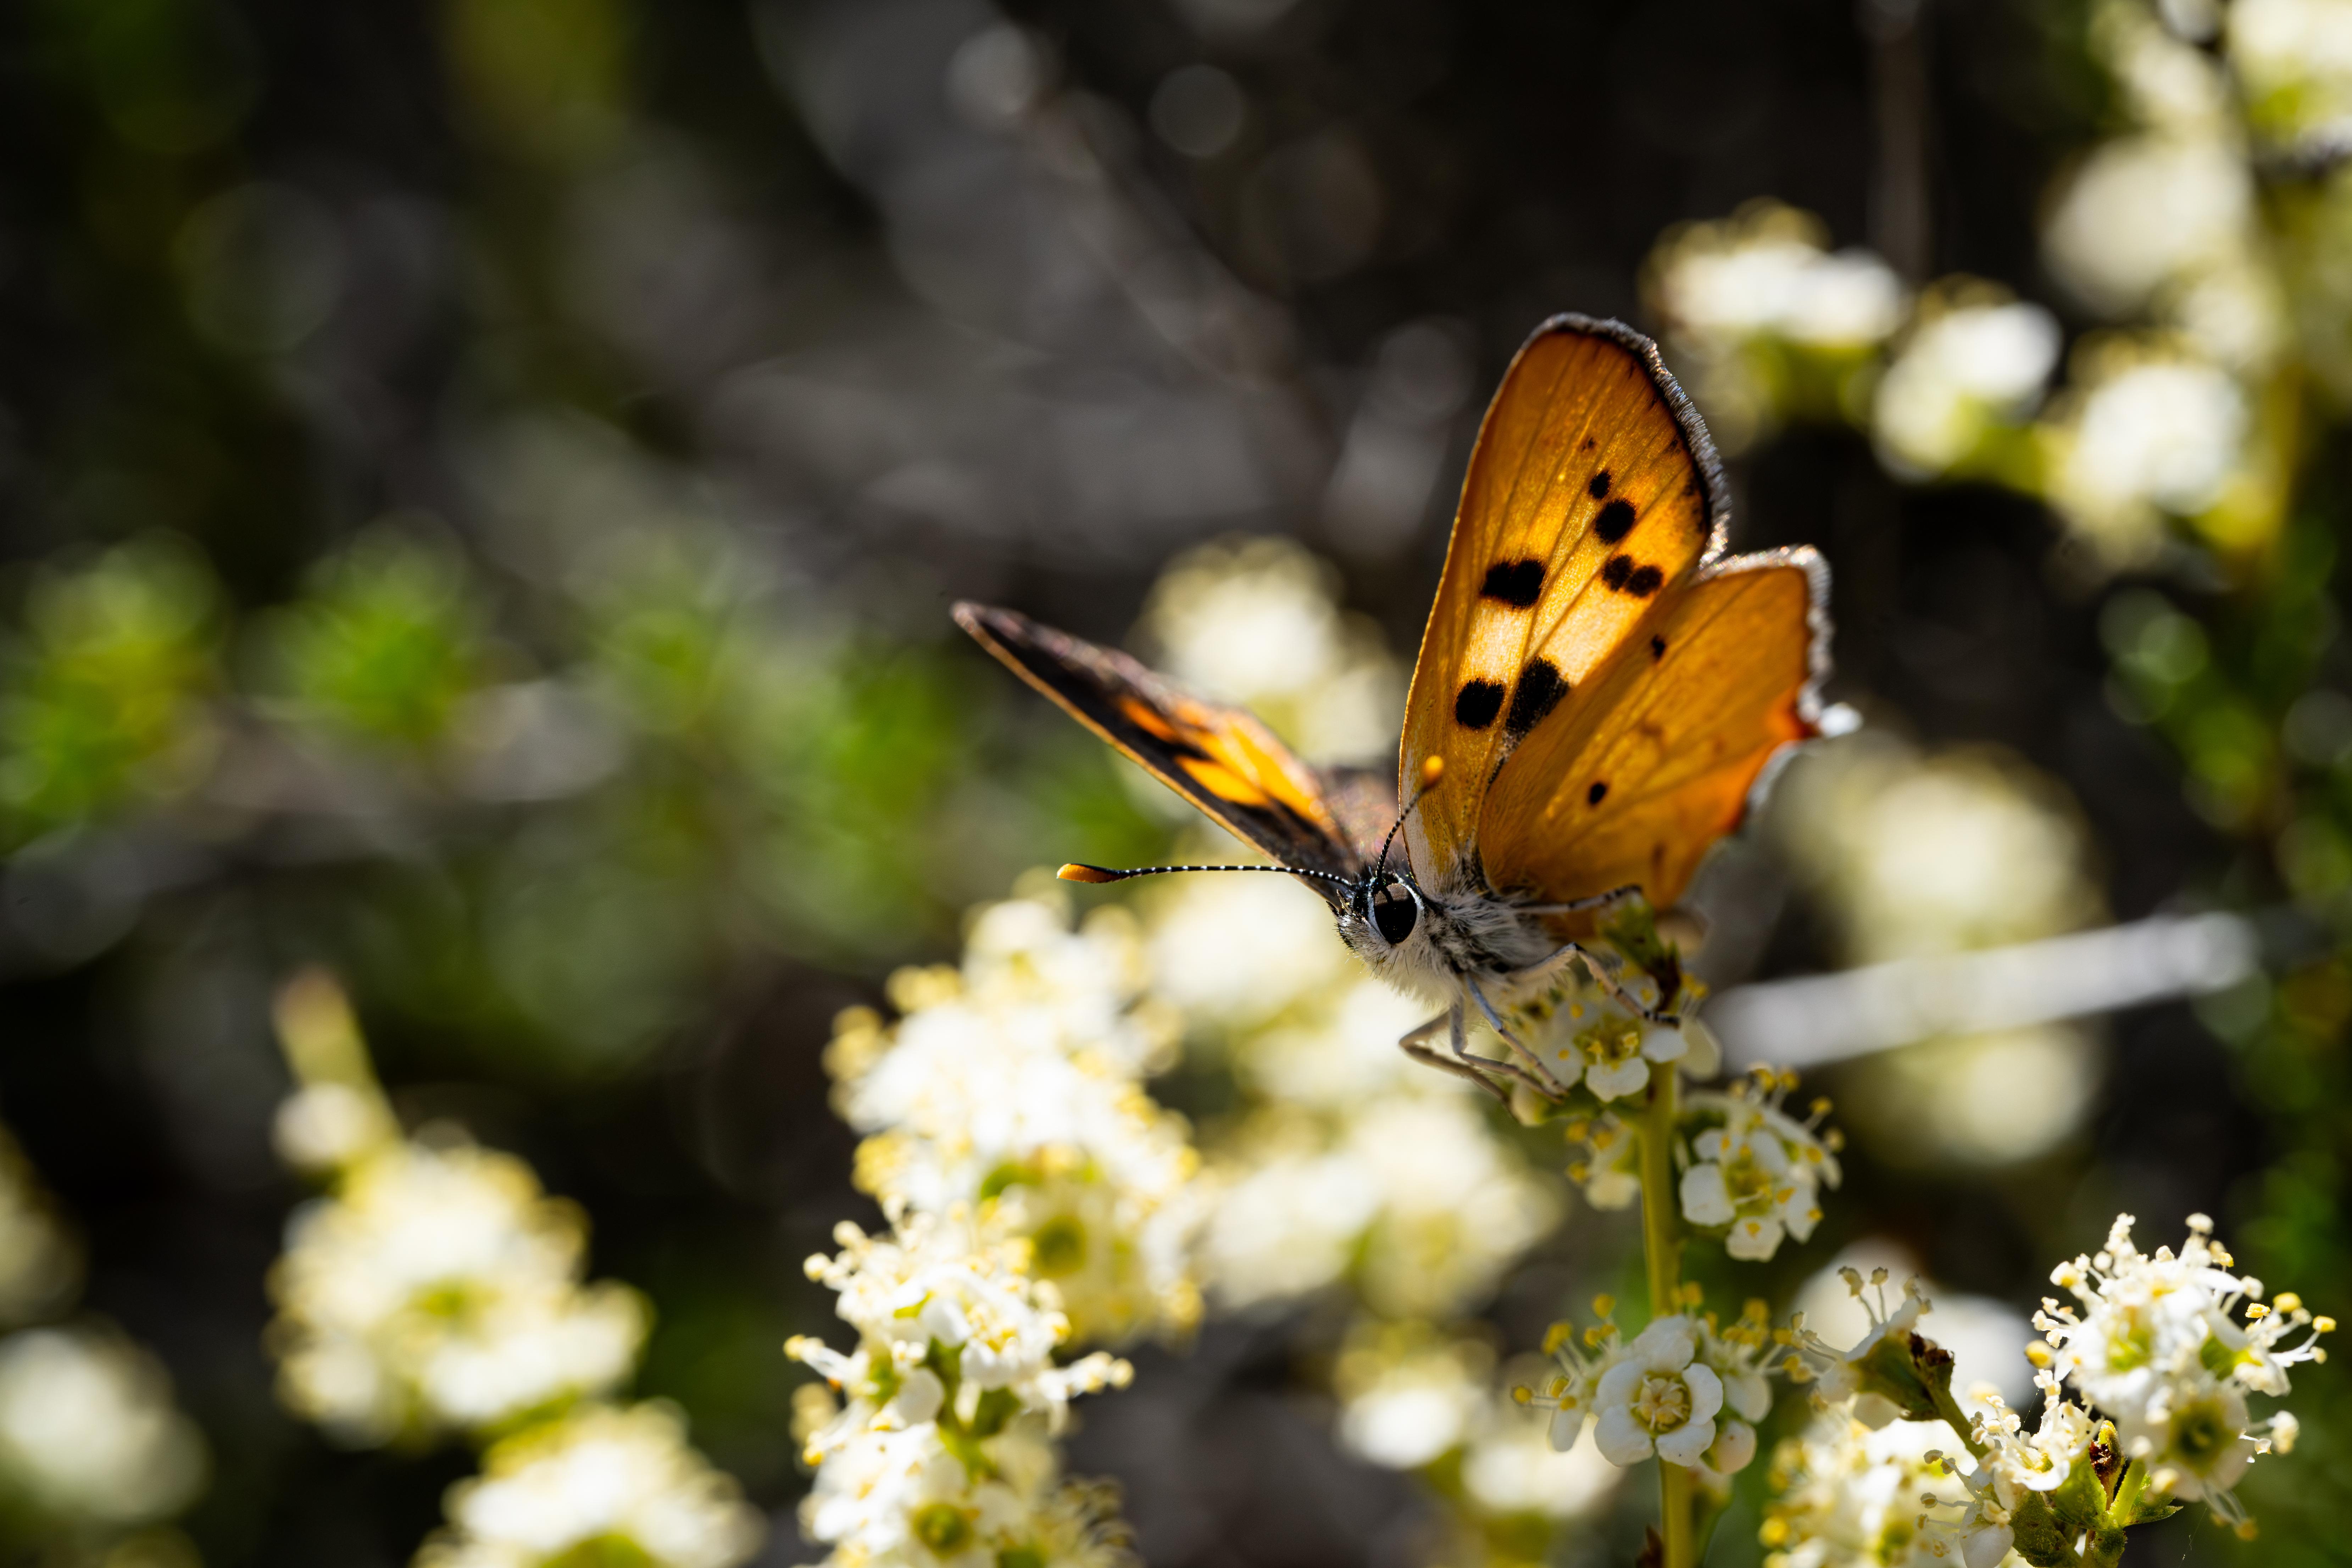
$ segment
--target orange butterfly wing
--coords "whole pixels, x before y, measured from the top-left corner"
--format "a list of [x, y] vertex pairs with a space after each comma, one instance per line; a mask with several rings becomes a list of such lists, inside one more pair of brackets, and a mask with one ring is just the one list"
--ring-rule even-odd
[[[1827, 568], [1809, 548], [1711, 563], [1694, 582], [1669, 594], [1641, 634], [1507, 760], [1483, 803], [1479, 843], [1495, 888], [1561, 902], [1638, 884], [1654, 908], [1677, 900], [1709, 846], [1738, 825], [1760, 775], [1781, 748], [1818, 732], [1812, 691], [1827, 663]], [[1566, 934], [1591, 924], [1572, 918], [1556, 922]]]
[[1412, 860], [1425, 880], [1477, 876], [1481, 830], [1481, 803], [1504, 760], [1582, 686], [1721, 542], [1727, 501], [1706, 432], [1648, 340], [1619, 323], [1570, 315], [1546, 321], [1519, 351], [1486, 413], [1467, 472], [1445, 564], [1413, 676], [1400, 759], [1401, 783], [1410, 792], [1429, 755], [1444, 758], [1444, 772], [1408, 826]]
[[[1370, 782], [1356, 770], [1319, 772], [1300, 761], [1252, 714], [1187, 693], [1123, 653], [1094, 645], [999, 607], [960, 601], [951, 612], [961, 626], [1033, 687], [1230, 831], [1292, 868], [1338, 878], [1354, 878], [1391, 816], [1382, 784]], [[1337, 897], [1328, 880], [1310, 882], [1328, 900]]]

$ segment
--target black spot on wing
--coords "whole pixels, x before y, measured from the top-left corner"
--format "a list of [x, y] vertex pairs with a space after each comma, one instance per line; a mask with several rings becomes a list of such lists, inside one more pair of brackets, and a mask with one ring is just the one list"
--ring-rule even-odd
[[1533, 659], [1523, 668], [1512, 698], [1506, 723], [1507, 732], [1514, 738], [1524, 736], [1555, 708], [1570, 690], [1570, 684], [1560, 675], [1556, 666], [1545, 658]]
[[1665, 639], [1662, 637], [1654, 635], [1650, 640], [1650, 647], [1654, 660], [1661, 659], [1666, 648]]
[[1588, 436], [1580, 442], [1580, 450], [1593, 450], [1597, 445], [1597, 441], [1595, 437]]
[[1544, 575], [1543, 563], [1534, 559], [1524, 559], [1515, 562], [1496, 563], [1487, 570], [1480, 590], [1481, 597], [1498, 601], [1521, 609], [1533, 606], [1540, 595]]
[[1588, 492], [1595, 500], [1607, 497], [1611, 484], [1611, 475], [1606, 469], [1595, 471], [1588, 484]]
[[1594, 526], [1594, 532], [1606, 543], [1614, 544], [1622, 541], [1631, 531], [1636, 520], [1635, 510], [1632, 504], [1622, 498], [1609, 502], [1601, 508]]
[[1492, 724], [1501, 710], [1505, 689], [1498, 682], [1475, 679], [1465, 683], [1458, 692], [1454, 704], [1454, 716], [1458, 723], [1471, 730], [1482, 730]]
[[1629, 557], [1621, 554], [1612, 556], [1606, 561], [1601, 574], [1602, 581], [1612, 590], [1623, 591], [1633, 569], [1633, 563]]
[[1664, 583], [1664, 573], [1660, 567], [1653, 564], [1642, 566], [1631, 573], [1623, 586], [1626, 592], [1637, 597], [1645, 597], [1657, 592]]
[[1610, 787], [1607, 783], [1596, 781], [1589, 788], [1587, 794], [1588, 804], [1597, 805], [1604, 799]]

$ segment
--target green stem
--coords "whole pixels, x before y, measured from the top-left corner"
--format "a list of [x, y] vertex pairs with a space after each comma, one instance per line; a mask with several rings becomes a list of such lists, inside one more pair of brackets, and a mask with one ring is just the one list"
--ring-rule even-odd
[[1989, 1447], [1978, 1441], [1974, 1435], [1973, 1426], [1952, 1395], [1948, 1379], [1927, 1379], [1938, 1415], [1976, 1460], [1982, 1462], [1988, 1458]]
[[1673, 1144], [1677, 1111], [1676, 1069], [1668, 1062], [1652, 1066], [1650, 1101], [1642, 1131], [1641, 1171], [1644, 1253], [1652, 1318], [1669, 1315], [1679, 1310], [1679, 1241], [1678, 1210], [1673, 1165]]
[[[1679, 1227], [1672, 1147], [1676, 1120], [1677, 1075], [1672, 1063], [1658, 1063], [1652, 1067], [1649, 1107], [1642, 1129], [1641, 1172], [1644, 1253], [1652, 1321], [1679, 1310]], [[1693, 1476], [1685, 1467], [1658, 1460], [1661, 1488], [1661, 1533], [1664, 1548], [1664, 1568], [1696, 1568]]]
[[2139, 1502], [2147, 1482], [2148, 1469], [2143, 1460], [2134, 1458], [2129, 1462], [2103, 1518], [2090, 1534], [2081, 1559], [2086, 1568], [2119, 1568], [2127, 1542], [2128, 1525], [2139, 1517]]

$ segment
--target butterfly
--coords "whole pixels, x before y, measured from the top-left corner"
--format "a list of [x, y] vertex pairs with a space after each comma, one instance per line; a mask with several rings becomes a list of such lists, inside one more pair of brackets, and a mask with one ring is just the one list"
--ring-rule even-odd
[[[1343, 939], [1378, 975], [1444, 1008], [1402, 1042], [1412, 1054], [1460, 1071], [1511, 1066], [1466, 1054], [1465, 1018], [1481, 1015], [1528, 1065], [1509, 1074], [1524, 1080], [1544, 1071], [1504, 1016], [1572, 959], [1654, 1024], [1671, 1025], [1669, 986], [1650, 1005], [1627, 992], [1590, 942], [1605, 910], [1637, 894], [1654, 910], [1675, 904], [1711, 845], [1736, 827], [1788, 747], [1822, 732], [1819, 689], [1828, 671], [1828, 567], [1810, 547], [1727, 555], [1728, 492], [1709, 436], [1651, 340], [1620, 322], [1566, 314], [1546, 321], [1518, 350], [1482, 421], [1410, 688], [1395, 786], [1368, 771], [1310, 768], [1249, 712], [1189, 693], [1125, 654], [1082, 641], [1005, 609], [960, 602], [957, 622], [1014, 672], [1224, 827], [1274, 858], [1271, 867], [1062, 868], [1064, 879], [1095, 883], [1176, 870], [1259, 870], [1293, 875], [1327, 899]], [[1443, 1030], [1452, 1059], [1427, 1046]]]

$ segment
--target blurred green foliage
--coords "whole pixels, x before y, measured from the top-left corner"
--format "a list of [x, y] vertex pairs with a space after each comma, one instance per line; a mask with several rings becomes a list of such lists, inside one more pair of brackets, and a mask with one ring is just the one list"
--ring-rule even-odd
[[0, 801], [10, 847], [184, 791], [210, 759], [213, 734], [202, 705], [215, 682], [218, 610], [215, 589], [201, 558], [178, 541], [152, 538], [117, 548], [83, 565], [54, 563], [40, 572], [26, 598], [22, 627], [7, 649], [5, 696], [0, 698]]

